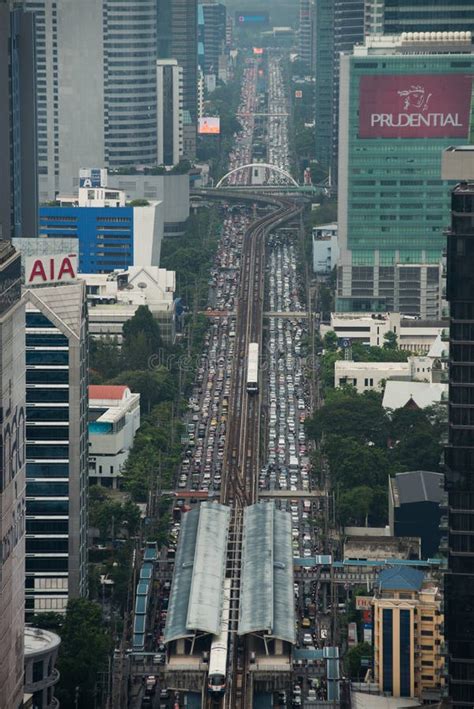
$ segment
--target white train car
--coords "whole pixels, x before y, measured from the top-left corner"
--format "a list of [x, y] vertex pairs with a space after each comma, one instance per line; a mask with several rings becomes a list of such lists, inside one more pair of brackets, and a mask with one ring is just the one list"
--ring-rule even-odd
[[258, 393], [258, 381], [259, 359], [259, 347], [258, 343], [249, 343], [247, 376], [247, 391], [250, 393]]
[[224, 694], [226, 687], [226, 677], [228, 646], [228, 639], [230, 608], [231, 592], [231, 580], [226, 578], [224, 584], [222, 614], [220, 634], [213, 637], [210, 653], [208, 676], [208, 692], [212, 695], [217, 697]]

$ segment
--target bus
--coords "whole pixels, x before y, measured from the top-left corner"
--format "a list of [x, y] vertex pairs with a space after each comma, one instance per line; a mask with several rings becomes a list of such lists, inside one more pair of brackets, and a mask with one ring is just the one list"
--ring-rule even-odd
[[228, 637], [231, 595], [231, 579], [225, 579], [224, 584], [221, 626], [219, 635], [214, 636], [211, 645], [208, 675], [208, 693], [217, 698], [225, 693], [226, 685], [227, 656], [228, 652]]
[[247, 393], [258, 393], [258, 380], [259, 358], [259, 347], [258, 343], [250, 343], [248, 353], [247, 380]]

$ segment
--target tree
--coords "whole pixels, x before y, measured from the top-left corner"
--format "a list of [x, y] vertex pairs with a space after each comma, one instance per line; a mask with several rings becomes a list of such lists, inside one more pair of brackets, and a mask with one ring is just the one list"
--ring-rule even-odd
[[167, 368], [161, 365], [154, 368], [142, 371], [140, 370], [125, 370], [112, 381], [113, 384], [123, 384], [129, 386], [132, 391], [140, 394], [140, 403], [142, 414], [150, 413], [153, 407], [164, 401], [172, 401], [176, 393], [176, 388], [171, 374]]
[[123, 503], [111, 499], [107, 493], [103, 492], [100, 486], [91, 486], [90, 490], [89, 507], [89, 522], [91, 526], [99, 528], [100, 538], [104, 541], [116, 536], [122, 528], [126, 527], [129, 535], [134, 535], [138, 529], [140, 524], [140, 511], [136, 504], [130, 501]]
[[[90, 709], [94, 704], [95, 686], [99, 673], [106, 669], [109, 655], [112, 649], [112, 642], [103, 623], [101, 609], [98, 604], [81, 598], [69, 600], [63, 624], [61, 628], [61, 642], [58, 664], [61, 679], [56, 691], [56, 696], [63, 707], [72, 707], [76, 706], [80, 709]], [[78, 700], [75, 705], [76, 687]]]
[[396, 350], [398, 347], [397, 337], [395, 333], [390, 330], [384, 334], [384, 341], [383, 348], [385, 349], [392, 350]]
[[132, 370], [140, 369], [145, 370], [150, 366], [150, 359], [153, 355], [158, 356], [163, 347], [163, 344], [159, 326], [148, 307], [141, 305], [136, 311], [133, 317], [124, 323], [123, 328], [122, 356], [124, 368]]
[[338, 338], [336, 332], [332, 331], [328, 331], [324, 336], [323, 340], [324, 348], [330, 351], [336, 351], [338, 344]]
[[363, 642], [348, 650], [344, 658], [345, 673], [352, 679], [359, 680], [360, 678], [362, 668], [361, 663], [362, 658], [367, 658], [371, 659], [373, 654], [373, 648], [369, 643]]
[[99, 339], [89, 336], [89, 364], [92, 375], [98, 380], [97, 383], [101, 383], [106, 378], [115, 377], [119, 372], [121, 367], [120, 358], [120, 351], [116, 339], [112, 338]]

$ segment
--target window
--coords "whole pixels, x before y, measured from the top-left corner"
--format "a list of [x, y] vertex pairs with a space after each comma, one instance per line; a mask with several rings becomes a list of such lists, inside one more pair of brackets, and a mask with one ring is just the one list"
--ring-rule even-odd
[[393, 634], [392, 613], [392, 609], [383, 609], [382, 622], [383, 650], [383, 691], [386, 692], [392, 693], [393, 689]]
[[400, 695], [408, 697], [411, 696], [411, 668], [410, 666], [411, 652], [410, 619], [410, 610], [400, 610], [400, 643], [399, 647], [400, 659]]
[[43, 661], [41, 660], [42, 661], [37, 661], [33, 663], [32, 679], [33, 683], [38, 682], [42, 680], [44, 675], [43, 668]]

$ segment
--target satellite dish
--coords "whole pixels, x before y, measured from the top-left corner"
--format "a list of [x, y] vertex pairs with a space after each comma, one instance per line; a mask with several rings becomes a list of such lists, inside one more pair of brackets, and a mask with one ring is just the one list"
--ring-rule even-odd
[[143, 282], [140, 282], [137, 284], [140, 289], [144, 289], [147, 288], [147, 283]]

